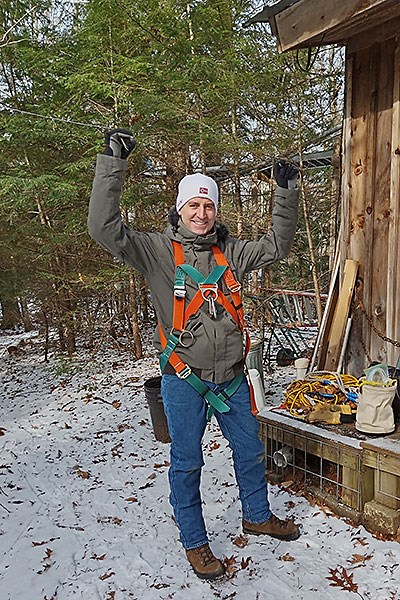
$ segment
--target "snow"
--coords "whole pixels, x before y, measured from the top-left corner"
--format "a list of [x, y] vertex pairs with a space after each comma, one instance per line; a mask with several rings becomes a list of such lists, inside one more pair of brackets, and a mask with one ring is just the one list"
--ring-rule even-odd
[[[348, 436], [344, 436], [331, 430], [325, 429], [305, 422], [305, 421], [295, 418], [295, 424], [298, 429], [302, 431], [311, 433], [323, 440], [333, 441], [353, 448], [360, 449], [361, 445], [360, 440]], [[275, 424], [289, 425], [293, 425], [293, 421], [294, 417], [290, 416], [282, 410], [279, 410], [274, 407], [265, 406], [260, 412], [258, 416], [264, 417]], [[366, 439], [365, 434], [359, 438]]]
[[[241, 532], [240, 504], [227, 445], [214, 422], [209, 425], [204, 439], [205, 465], [202, 483], [204, 509], [213, 552], [230, 563], [230, 577], [214, 583], [203, 582], [191, 571], [179, 541], [168, 500], [168, 473], [169, 445], [155, 441], [143, 388], [143, 381], [158, 374], [157, 360], [151, 351], [139, 362], [126, 352], [106, 348], [97, 354], [81, 349], [74, 360], [51, 356], [48, 363], [44, 362], [38, 336], [3, 335], [0, 341], [1, 390], [0, 445], [0, 600], [159, 600], [202, 600], [214, 598], [244, 600], [320, 599], [333, 600], [352, 597], [375, 600], [399, 600], [400, 546], [397, 542], [377, 539], [360, 526], [355, 527], [333, 515], [327, 508], [310, 505], [307, 500], [275, 486], [270, 486], [271, 504], [275, 514], [293, 516], [302, 526], [302, 536], [294, 542], [281, 542], [269, 538], [245, 536]], [[279, 367], [265, 377], [267, 386], [276, 395], [293, 375], [293, 367]], [[6, 350], [12, 343], [18, 350], [11, 354]], [[330, 578], [333, 572], [338, 575], [337, 586]], [[25, 345], [17, 346], [26, 337]]]

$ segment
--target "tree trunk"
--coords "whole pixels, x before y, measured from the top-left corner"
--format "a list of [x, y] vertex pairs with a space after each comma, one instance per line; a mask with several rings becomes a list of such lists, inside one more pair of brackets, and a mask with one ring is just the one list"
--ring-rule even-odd
[[145, 278], [141, 275], [138, 276], [139, 288], [140, 300], [142, 315], [141, 313], [142, 322], [148, 323], [149, 319], [148, 293], [148, 287]]
[[134, 345], [134, 350], [136, 359], [139, 359], [143, 357], [142, 343], [140, 333], [138, 320], [137, 305], [136, 299], [137, 297], [137, 289], [135, 277], [133, 270], [130, 269], [129, 274], [130, 298], [130, 310], [132, 322], [132, 330]]
[[6, 298], [4, 296], [0, 298], [0, 303], [2, 311], [2, 320], [0, 325], [0, 329], [11, 329], [18, 325], [22, 324], [22, 318], [19, 307], [17, 299], [13, 298]]
[[24, 326], [25, 332], [27, 332], [32, 331], [34, 327], [33, 326], [29, 312], [29, 311], [26, 299], [23, 297], [19, 297], [19, 301], [21, 316]]
[[[239, 164], [238, 154], [239, 153], [235, 152], [234, 167], [234, 206], [236, 211], [237, 227], [237, 235], [240, 239], [243, 233], [243, 209], [241, 193], [240, 179]], [[233, 105], [231, 111], [232, 109], [231, 123], [232, 135], [235, 142], [235, 146], [237, 147], [237, 109], [236, 105]]]
[[[315, 295], [316, 293], [316, 304], [318, 324], [320, 325], [322, 321], [323, 310], [322, 309], [321, 295], [317, 269], [315, 250], [311, 229], [309, 214], [306, 195], [302, 178], [301, 180], [300, 187], [302, 200], [302, 204], [305, 224], [308, 243], [310, 258], [310, 264], [312, 273]], [[302, 169], [302, 159], [300, 165]]]

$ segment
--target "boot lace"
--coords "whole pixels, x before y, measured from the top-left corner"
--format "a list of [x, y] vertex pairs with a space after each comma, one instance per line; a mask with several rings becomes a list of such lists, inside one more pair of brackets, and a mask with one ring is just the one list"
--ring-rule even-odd
[[204, 566], [208, 566], [216, 560], [208, 544], [197, 549], [196, 552], [199, 556]]
[[282, 520], [278, 517], [276, 515], [272, 514], [269, 520], [268, 520], [271, 524], [283, 530], [286, 530], [289, 524], [289, 520]]

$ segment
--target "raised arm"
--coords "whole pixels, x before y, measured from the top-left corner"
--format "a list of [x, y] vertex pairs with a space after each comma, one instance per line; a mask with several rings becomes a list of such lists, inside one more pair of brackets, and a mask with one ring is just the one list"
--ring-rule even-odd
[[129, 154], [136, 147], [131, 132], [121, 129], [105, 133], [106, 146], [103, 154], [97, 155], [96, 171], [89, 205], [88, 224], [89, 233], [100, 245], [125, 264], [132, 266], [144, 274], [155, 272], [158, 264], [157, 243], [160, 234], [145, 233], [130, 229], [123, 222], [120, 211], [120, 198]]

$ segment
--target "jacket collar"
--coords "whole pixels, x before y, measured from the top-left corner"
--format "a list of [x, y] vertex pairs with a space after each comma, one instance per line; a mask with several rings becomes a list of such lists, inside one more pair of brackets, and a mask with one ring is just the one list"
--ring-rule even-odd
[[217, 232], [215, 228], [210, 232], [203, 236], [197, 234], [189, 230], [180, 219], [175, 233], [169, 224], [164, 233], [171, 239], [175, 240], [185, 245], [193, 246], [199, 250], [206, 250], [211, 248], [211, 246], [216, 244], [218, 240]]

